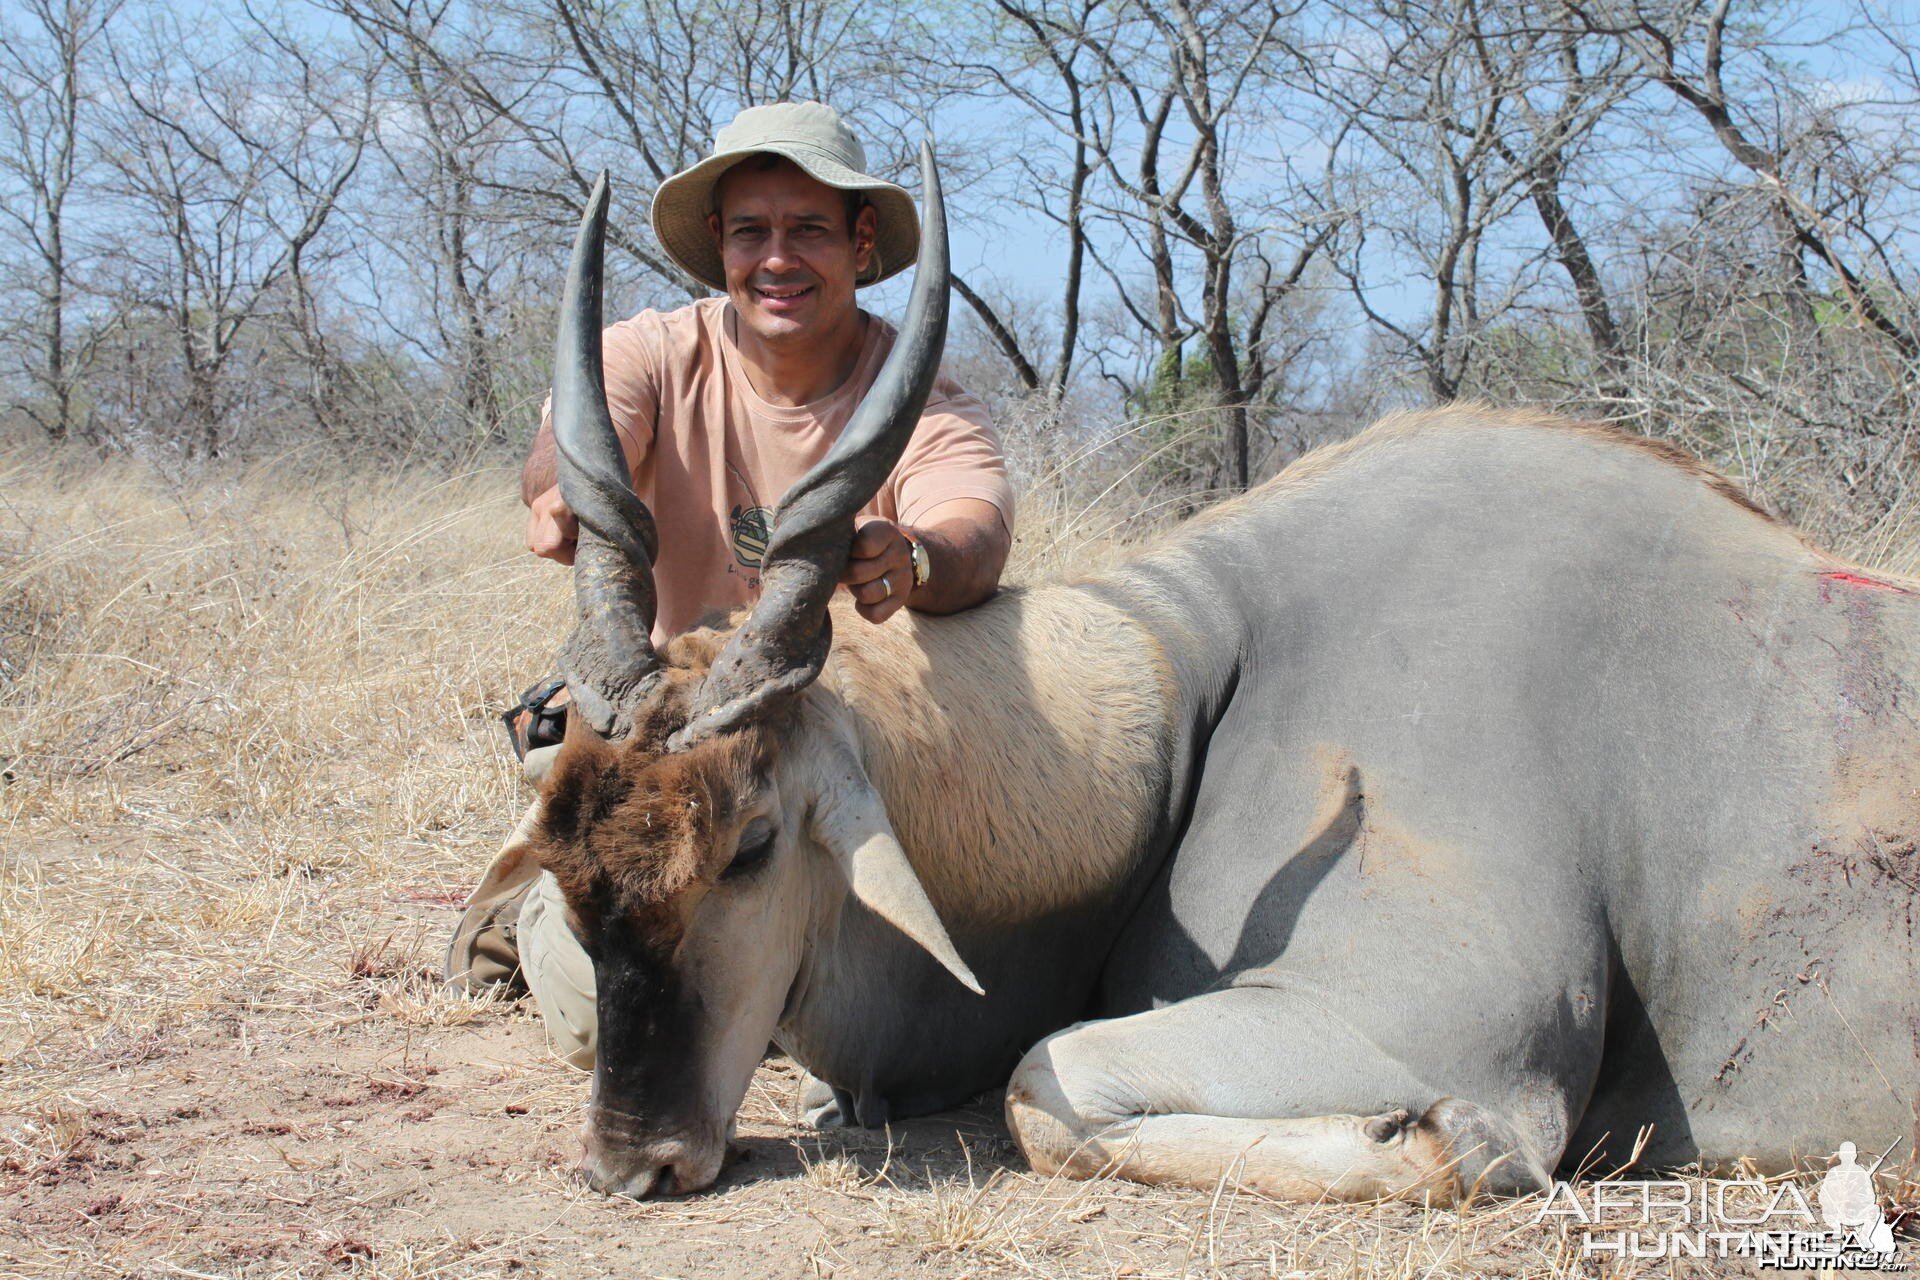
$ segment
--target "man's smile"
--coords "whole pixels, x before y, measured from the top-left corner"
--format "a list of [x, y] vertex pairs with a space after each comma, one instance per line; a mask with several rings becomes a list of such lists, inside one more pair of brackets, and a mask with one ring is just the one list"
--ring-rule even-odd
[[812, 285], [790, 284], [788, 285], [754, 285], [754, 291], [758, 298], [771, 310], [782, 310], [797, 305], [799, 301], [812, 293], [816, 287]]

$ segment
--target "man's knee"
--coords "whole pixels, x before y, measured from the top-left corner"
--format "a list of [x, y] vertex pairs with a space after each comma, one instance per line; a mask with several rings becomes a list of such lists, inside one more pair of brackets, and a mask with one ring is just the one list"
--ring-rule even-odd
[[544, 778], [549, 771], [560, 750], [558, 745], [533, 748], [528, 751], [522, 763], [523, 776], [527, 782], [537, 786]]
[[565, 905], [556, 879], [543, 871], [529, 892], [520, 916], [519, 935], [522, 974], [542, 1014], [554, 1051], [575, 1067], [592, 1069], [597, 1039], [596, 987], [591, 961], [566, 922]]

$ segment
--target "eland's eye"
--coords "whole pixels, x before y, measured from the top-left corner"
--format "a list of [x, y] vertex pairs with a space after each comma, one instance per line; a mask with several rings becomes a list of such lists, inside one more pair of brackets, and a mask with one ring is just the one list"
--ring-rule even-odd
[[722, 875], [721, 879], [730, 879], [749, 873], [766, 862], [773, 852], [775, 832], [771, 825], [763, 821], [756, 821], [743, 832], [736, 854]]

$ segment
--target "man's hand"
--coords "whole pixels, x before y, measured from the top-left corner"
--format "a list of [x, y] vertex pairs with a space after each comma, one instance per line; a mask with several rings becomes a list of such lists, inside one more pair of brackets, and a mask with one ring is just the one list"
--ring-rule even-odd
[[956, 498], [934, 505], [910, 528], [914, 538], [926, 548], [931, 565], [929, 579], [923, 587], [914, 587], [910, 546], [901, 526], [885, 519], [867, 520], [856, 531], [842, 580], [856, 600], [858, 614], [874, 623], [883, 622], [906, 604], [923, 613], [946, 614], [975, 606], [994, 594], [1012, 542], [999, 508], [982, 498]]
[[841, 579], [856, 601], [856, 611], [871, 623], [882, 623], [906, 603], [914, 588], [910, 545], [900, 526], [889, 520], [873, 518], [859, 526], [852, 541], [848, 562]]
[[579, 528], [577, 520], [566, 504], [557, 484], [536, 495], [529, 504], [529, 515], [526, 538], [529, 549], [536, 555], [570, 566], [574, 562]]

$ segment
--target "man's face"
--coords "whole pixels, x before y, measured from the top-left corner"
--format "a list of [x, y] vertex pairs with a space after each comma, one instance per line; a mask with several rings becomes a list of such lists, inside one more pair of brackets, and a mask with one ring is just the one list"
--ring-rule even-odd
[[715, 191], [719, 212], [708, 219], [720, 249], [728, 294], [744, 325], [765, 342], [784, 344], [816, 337], [853, 316], [855, 281], [870, 263], [877, 216], [871, 207], [863, 208], [850, 232], [842, 192], [812, 178], [786, 160], [764, 169], [751, 159], [726, 172]]

